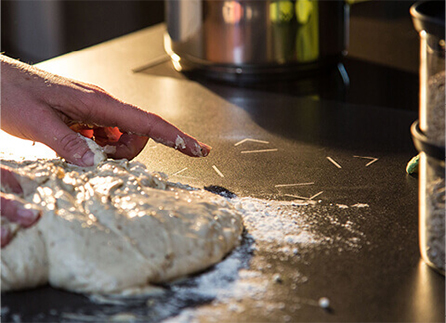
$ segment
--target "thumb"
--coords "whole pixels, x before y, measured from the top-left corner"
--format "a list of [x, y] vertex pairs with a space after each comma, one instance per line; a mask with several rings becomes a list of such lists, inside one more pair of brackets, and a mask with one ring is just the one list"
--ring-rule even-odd
[[69, 128], [58, 116], [54, 114], [42, 120], [42, 122], [34, 134], [35, 140], [45, 144], [51, 148], [60, 156], [69, 162], [79, 166], [82, 166], [86, 167], [95, 165], [95, 154], [89, 146], [87, 142], [87, 138]]
[[101, 151], [101, 154], [94, 152], [99, 150], [99, 146], [92, 140], [85, 137], [81, 134], [68, 129], [67, 134], [61, 137], [55, 137], [54, 141], [50, 147], [54, 149], [58, 155], [73, 164], [86, 167], [95, 165], [99, 162], [106, 159], [106, 155]]

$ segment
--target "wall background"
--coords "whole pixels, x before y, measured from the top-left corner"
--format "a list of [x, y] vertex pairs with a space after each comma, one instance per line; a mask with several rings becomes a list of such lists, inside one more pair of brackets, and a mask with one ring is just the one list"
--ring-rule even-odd
[[160, 0], [92, 0], [87, 1], [77, 0], [1, 0], [1, 51], [7, 55], [29, 63], [35, 63], [69, 52], [81, 49], [125, 34], [164, 21], [164, 2]]

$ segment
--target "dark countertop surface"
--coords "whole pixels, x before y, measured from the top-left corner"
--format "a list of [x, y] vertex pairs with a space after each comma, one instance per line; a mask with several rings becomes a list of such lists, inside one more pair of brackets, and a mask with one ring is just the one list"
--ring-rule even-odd
[[[118, 97], [159, 114], [213, 147], [212, 153], [205, 159], [192, 159], [151, 142], [137, 159], [147, 165], [149, 169], [165, 172], [171, 179], [199, 187], [214, 185], [221, 186], [241, 196], [292, 202], [290, 195], [311, 196], [320, 192], [316, 206], [296, 208], [298, 212], [315, 214], [314, 230], [331, 239], [332, 243], [313, 247], [299, 257], [281, 256], [277, 246], [263, 242], [253, 251], [246, 247], [254, 241], [245, 242], [246, 268], [262, 268], [262, 279], [272, 282], [273, 275], [280, 272], [282, 283], [270, 283], [260, 299], [247, 297], [237, 301], [238, 306], [235, 310], [226, 304], [191, 297], [177, 302], [166, 315], [147, 305], [140, 321], [157, 321], [191, 309], [210, 306], [210, 314], [198, 316], [200, 321], [232, 322], [236, 321], [345, 322], [442, 322], [445, 318], [445, 279], [422, 262], [418, 248], [418, 178], [405, 173], [405, 165], [417, 153], [411, 140], [409, 127], [417, 118], [418, 96], [418, 37], [411, 24], [406, 3], [395, 1], [392, 13], [386, 10], [385, 3], [362, 3], [352, 9], [350, 53], [343, 62], [350, 79], [350, 86], [343, 85], [337, 70], [327, 72], [327, 76], [306, 80], [249, 86], [233, 86], [202, 79], [191, 80], [173, 70], [164, 53], [162, 42], [165, 25], [155, 26], [112, 41], [42, 63], [40, 67], [59, 74], [98, 84]], [[71, 321], [61, 313], [91, 314], [96, 313], [116, 314], [124, 311], [141, 315], [141, 305], [126, 309], [94, 304], [82, 296], [44, 287], [34, 290], [2, 295], [2, 321], [10, 321], [18, 317], [23, 321]], [[329, 297], [331, 310], [324, 310], [313, 305], [321, 297]], [[164, 298], [154, 299], [155, 304], [169, 303], [168, 298], [176, 298], [172, 290]], [[235, 145], [247, 137], [269, 142], [266, 144], [251, 142]], [[343, 241], [355, 236], [359, 242], [350, 248]], [[242, 153], [243, 150], [275, 149], [266, 153]], [[284, 186], [289, 183], [315, 183], [306, 187]], [[346, 222], [352, 223], [356, 231], [344, 231]], [[306, 277], [305, 281], [292, 279], [297, 272]], [[362, 208], [350, 207], [356, 203], [368, 204]], [[377, 37], [385, 32], [383, 42], [376, 42]], [[218, 175], [213, 166], [217, 167], [224, 176]], [[337, 162], [341, 168], [333, 164], [328, 157]], [[338, 205], [351, 206], [345, 210]]]

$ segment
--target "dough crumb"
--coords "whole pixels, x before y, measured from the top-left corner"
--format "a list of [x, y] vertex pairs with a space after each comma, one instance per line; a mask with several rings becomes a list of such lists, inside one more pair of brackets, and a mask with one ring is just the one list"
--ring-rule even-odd
[[330, 300], [326, 297], [321, 297], [318, 302], [318, 304], [321, 308], [328, 309], [330, 306]]
[[186, 145], [184, 139], [182, 138], [178, 135], [175, 142], [175, 149], [182, 148], [180, 149], [185, 149], [186, 147]]
[[273, 275], [273, 281], [276, 283], [281, 283], [283, 282], [282, 278], [280, 274], [277, 273]]

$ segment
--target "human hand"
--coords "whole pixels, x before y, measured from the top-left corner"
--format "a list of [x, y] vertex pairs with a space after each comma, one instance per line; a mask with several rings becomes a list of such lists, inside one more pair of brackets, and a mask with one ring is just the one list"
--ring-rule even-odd
[[101, 146], [113, 146], [106, 151], [109, 157], [118, 159], [123, 158], [132, 159], [143, 149], [149, 138], [176, 149], [190, 156], [197, 157], [207, 156], [211, 148], [183, 132], [157, 115], [144, 111], [133, 105], [124, 102], [114, 97], [99, 87], [52, 74], [4, 56], [0, 55], [2, 77], [1, 82], [2, 93], [1, 100], [1, 109], [2, 129], [12, 135], [46, 144], [69, 162], [81, 166], [93, 166], [94, 156], [87, 143], [78, 133], [93, 139]]
[[[1, 203], [1, 215], [2, 219], [1, 224], [1, 248], [7, 245], [13, 237], [13, 230], [11, 229], [10, 222], [14, 223], [23, 228], [28, 228], [38, 221], [41, 215], [41, 211], [37, 208], [29, 203], [27, 203], [19, 197], [23, 192], [22, 188], [14, 174], [10, 169], [0, 164], [1, 175], [0, 173], [1, 187], [0, 195]], [[4, 219], [8, 219], [5, 222]]]

